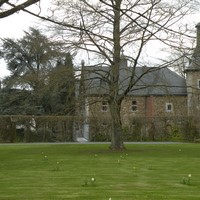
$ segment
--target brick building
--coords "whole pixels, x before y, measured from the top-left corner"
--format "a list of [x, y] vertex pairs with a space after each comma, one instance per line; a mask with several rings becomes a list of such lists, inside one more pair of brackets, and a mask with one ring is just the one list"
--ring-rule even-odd
[[[149, 120], [160, 117], [176, 117], [198, 115], [200, 108], [200, 24], [196, 25], [197, 31], [197, 44], [193, 54], [191, 62], [189, 66], [185, 71], [186, 75], [186, 79], [182, 77], [173, 71], [167, 68], [163, 68], [137, 67], [133, 72], [133, 69], [127, 65], [126, 57], [122, 54], [122, 62], [120, 66], [119, 83], [119, 95], [122, 94], [128, 85], [133, 73], [134, 73], [135, 84], [131, 89], [122, 102], [121, 111], [121, 115], [123, 124], [128, 123], [131, 118], [138, 117], [143, 117]], [[82, 99], [81, 108], [81, 112], [85, 120], [83, 124], [82, 136], [90, 140], [90, 129], [91, 123], [89, 119], [94, 118], [99, 119], [103, 117], [109, 120], [109, 107], [107, 97], [109, 94], [109, 77], [110, 79], [109, 67], [99, 66], [86, 66], [82, 65], [82, 76], [79, 93]]]

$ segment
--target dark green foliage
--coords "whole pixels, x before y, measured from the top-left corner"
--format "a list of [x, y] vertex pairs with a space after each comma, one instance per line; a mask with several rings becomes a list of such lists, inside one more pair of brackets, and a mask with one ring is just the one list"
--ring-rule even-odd
[[62, 116], [59, 117], [51, 116], [8, 116], [5, 115], [0, 117], [0, 142], [28, 142], [60, 142], [73, 141], [73, 127], [74, 117], [70, 117]]
[[46, 109], [49, 113], [53, 113], [59, 115], [68, 114], [73, 115], [75, 111], [75, 81], [73, 65], [71, 55], [68, 53], [63, 61], [61, 60], [58, 62], [56, 67], [50, 72], [49, 77], [49, 83], [47, 87], [47, 96], [43, 98], [48, 98], [46, 105]]
[[63, 55], [59, 49], [60, 45], [55, 42], [51, 42], [46, 36], [41, 33], [38, 29], [30, 28], [29, 32], [25, 32], [25, 36], [21, 39], [15, 40], [7, 38], [8, 39], [3, 39], [3, 48], [0, 55], [4, 58], [7, 63], [8, 70], [11, 72], [11, 76], [5, 81], [6, 85], [12, 87], [12, 86], [29, 87], [30, 89], [37, 90], [44, 85], [47, 78], [47, 73], [51, 68], [55, 66], [55, 62]]
[[16, 136], [16, 131], [15, 122], [14, 124], [11, 117], [1, 117], [0, 122], [0, 142], [15, 142]]
[[30, 28], [29, 32], [25, 32], [25, 36], [22, 38], [17, 40], [9, 39], [3, 39], [3, 46], [0, 53], [0, 57], [4, 59], [7, 63], [7, 67], [11, 75], [5, 78], [3, 82], [6, 87], [0, 91], [0, 114], [48, 115], [57, 115], [72, 114], [74, 113], [75, 93], [75, 82], [73, 64], [71, 55], [63, 49], [63, 45], [50, 39], [39, 30], [34, 28]]
[[30, 108], [31, 109], [29, 100], [28, 100], [30, 96], [30, 91], [15, 89], [14, 89], [5, 88], [0, 91], [0, 113], [4, 115], [7, 114], [5, 115], [11, 114], [9, 115], [17, 114], [15, 113], [20, 114], [29, 113]]

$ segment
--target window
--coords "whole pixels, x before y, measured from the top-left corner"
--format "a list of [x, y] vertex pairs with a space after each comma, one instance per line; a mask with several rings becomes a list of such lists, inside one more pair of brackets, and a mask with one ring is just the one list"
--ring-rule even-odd
[[172, 112], [173, 110], [173, 104], [171, 103], [166, 103], [166, 112]]
[[197, 88], [200, 89], [200, 79], [198, 79], [197, 82]]
[[102, 110], [103, 112], [107, 112], [108, 110], [108, 102], [106, 101], [102, 101]]
[[133, 100], [132, 103], [131, 109], [133, 112], [137, 111], [137, 101]]

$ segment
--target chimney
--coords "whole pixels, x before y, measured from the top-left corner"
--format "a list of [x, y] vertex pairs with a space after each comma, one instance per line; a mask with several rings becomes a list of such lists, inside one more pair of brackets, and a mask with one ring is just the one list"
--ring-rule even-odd
[[195, 46], [200, 48], [200, 24], [199, 22], [196, 26], [197, 32], [196, 41], [197, 39], [196, 43], [198, 44]]
[[190, 64], [186, 69], [185, 72], [193, 70], [200, 70], [200, 23], [199, 23], [195, 26], [197, 30], [195, 31], [197, 31], [196, 36], [196, 46], [193, 53]]
[[81, 67], [84, 67], [85, 65], [85, 61], [83, 60], [81, 60]]
[[128, 60], [126, 56], [124, 55], [124, 51], [122, 50], [121, 58], [120, 67], [122, 68], [126, 68], [128, 65]]
[[196, 33], [197, 31], [196, 36], [196, 48], [195, 46], [193, 57], [195, 58], [199, 58], [200, 56], [200, 24], [199, 22], [196, 26], [196, 30], [197, 28]]

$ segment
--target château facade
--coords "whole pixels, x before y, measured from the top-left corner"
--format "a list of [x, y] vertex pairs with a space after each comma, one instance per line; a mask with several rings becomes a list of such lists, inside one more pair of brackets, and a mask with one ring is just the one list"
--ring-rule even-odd
[[[186, 78], [182, 77], [173, 71], [167, 68], [157, 69], [158, 68], [140, 67], [135, 68], [135, 77], [139, 77], [134, 86], [124, 99], [122, 102], [121, 111], [122, 123], [125, 124], [129, 122], [131, 118], [144, 117], [150, 121], [156, 118], [163, 117], [167, 117], [196, 116], [200, 114], [200, 23], [196, 25], [197, 31], [197, 44], [192, 57], [191, 62], [187, 69], [185, 70]], [[99, 119], [103, 117], [109, 120], [110, 113], [107, 98], [109, 94], [108, 78], [109, 74], [109, 67], [98, 66], [86, 66], [82, 65], [79, 95], [82, 99], [81, 104], [81, 112], [84, 118], [84, 121], [82, 131], [82, 136], [89, 140], [90, 138], [90, 134], [91, 124], [89, 120], [93, 118]], [[124, 88], [126, 88], [132, 73], [132, 69], [127, 66], [127, 61], [124, 55], [122, 55], [122, 62], [120, 66], [119, 83], [119, 94], [123, 92]]]

